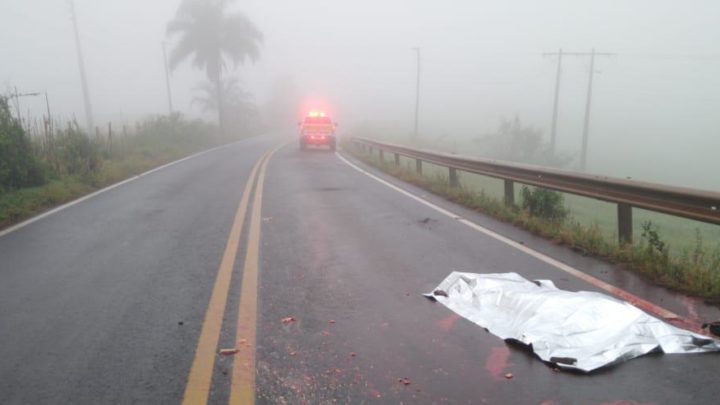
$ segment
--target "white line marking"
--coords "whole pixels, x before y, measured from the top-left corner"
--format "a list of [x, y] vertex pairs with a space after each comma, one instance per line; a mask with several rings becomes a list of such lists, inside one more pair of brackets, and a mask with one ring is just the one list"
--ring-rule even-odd
[[49, 216], [101, 194], [121, 186], [127, 183], [182, 162], [214, 151], [237, 143], [243, 140], [217, 146], [165, 164], [106, 187], [59, 206], [22, 222], [8, 228], [4, 230], [0, 231], [0, 238], [15, 231], [20, 229]]
[[629, 301], [633, 301], [634, 304], [661, 317], [667, 319], [682, 318], [673, 312], [658, 306], [632, 294], [583, 272], [575, 268], [543, 254], [537, 251], [510, 239], [432, 203], [393, 184], [361, 168], [348, 160], [338, 152], [335, 153], [341, 160], [354, 169], [402, 194], [403, 194], [430, 208], [443, 214], [473, 229], [521, 251], [537, 259], [561, 270], [608, 292]]

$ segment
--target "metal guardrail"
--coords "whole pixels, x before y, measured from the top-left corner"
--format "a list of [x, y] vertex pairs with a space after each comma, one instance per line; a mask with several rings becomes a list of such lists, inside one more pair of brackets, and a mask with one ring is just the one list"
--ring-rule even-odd
[[416, 171], [422, 174], [422, 161], [448, 168], [450, 186], [460, 186], [457, 171], [474, 173], [504, 180], [505, 203], [514, 205], [514, 183], [516, 182], [596, 199], [617, 204], [618, 233], [620, 244], [632, 243], [632, 208], [638, 208], [713, 224], [720, 225], [720, 193], [694, 189], [662, 185], [631, 180], [578, 173], [562, 170], [435, 152], [359, 138], [352, 138], [350, 143], [371, 153], [375, 148], [383, 160], [385, 152], [394, 154], [394, 165], [400, 165], [400, 155], [416, 160]]

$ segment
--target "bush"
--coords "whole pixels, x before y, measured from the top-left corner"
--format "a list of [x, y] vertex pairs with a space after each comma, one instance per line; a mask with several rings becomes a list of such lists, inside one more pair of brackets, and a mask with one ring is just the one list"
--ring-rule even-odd
[[503, 119], [496, 133], [475, 139], [475, 143], [482, 147], [481, 156], [488, 158], [553, 167], [563, 167], [572, 161], [572, 157], [561, 154], [554, 150], [551, 145], [544, 142], [542, 133], [539, 129], [524, 125], [517, 116], [514, 120]]
[[522, 208], [528, 211], [530, 215], [538, 217], [555, 222], [562, 222], [568, 217], [568, 211], [564, 206], [564, 199], [561, 193], [542, 188], [536, 188], [532, 189], [523, 185], [522, 192]]
[[32, 145], [18, 121], [11, 115], [7, 98], [0, 96], [0, 192], [16, 188], [36, 186], [44, 183], [45, 177], [42, 167], [33, 154]]
[[87, 175], [96, 171], [101, 167], [102, 159], [101, 161], [100, 149], [96, 142], [90, 140], [80, 128], [76, 122], [69, 123], [66, 129], [57, 133], [56, 143], [55, 170], [58, 175]]

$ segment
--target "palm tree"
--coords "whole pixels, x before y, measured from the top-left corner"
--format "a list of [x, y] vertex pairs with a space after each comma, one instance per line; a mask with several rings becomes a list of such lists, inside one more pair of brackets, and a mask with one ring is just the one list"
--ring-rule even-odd
[[[183, 0], [174, 18], [167, 26], [168, 36], [181, 35], [171, 52], [170, 59], [171, 70], [175, 68], [183, 61], [191, 57], [194, 67], [205, 70], [208, 79], [215, 84], [216, 97], [218, 107], [224, 105], [223, 98], [222, 73], [227, 67], [227, 61], [231, 61], [233, 65], [243, 64], [248, 60], [255, 62], [259, 56], [263, 35], [254, 24], [242, 13], [229, 13], [228, 8], [231, 0]], [[224, 108], [217, 108], [219, 129], [224, 132]]]

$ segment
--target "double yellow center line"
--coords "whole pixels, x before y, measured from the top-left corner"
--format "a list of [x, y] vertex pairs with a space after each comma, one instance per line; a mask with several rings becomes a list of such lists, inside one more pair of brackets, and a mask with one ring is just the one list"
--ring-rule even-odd
[[259, 258], [262, 198], [266, 167], [270, 158], [281, 146], [266, 152], [253, 167], [244, 189], [233, 223], [219, 268], [203, 323], [194, 358], [183, 397], [183, 405], [206, 404], [211, 387], [214, 364], [218, 353], [218, 343], [233, 270], [249, 203], [255, 185], [245, 261], [244, 265], [235, 346], [239, 351], [234, 358], [230, 397], [230, 404], [254, 404], [255, 394], [255, 353], [256, 331], [257, 289]]

